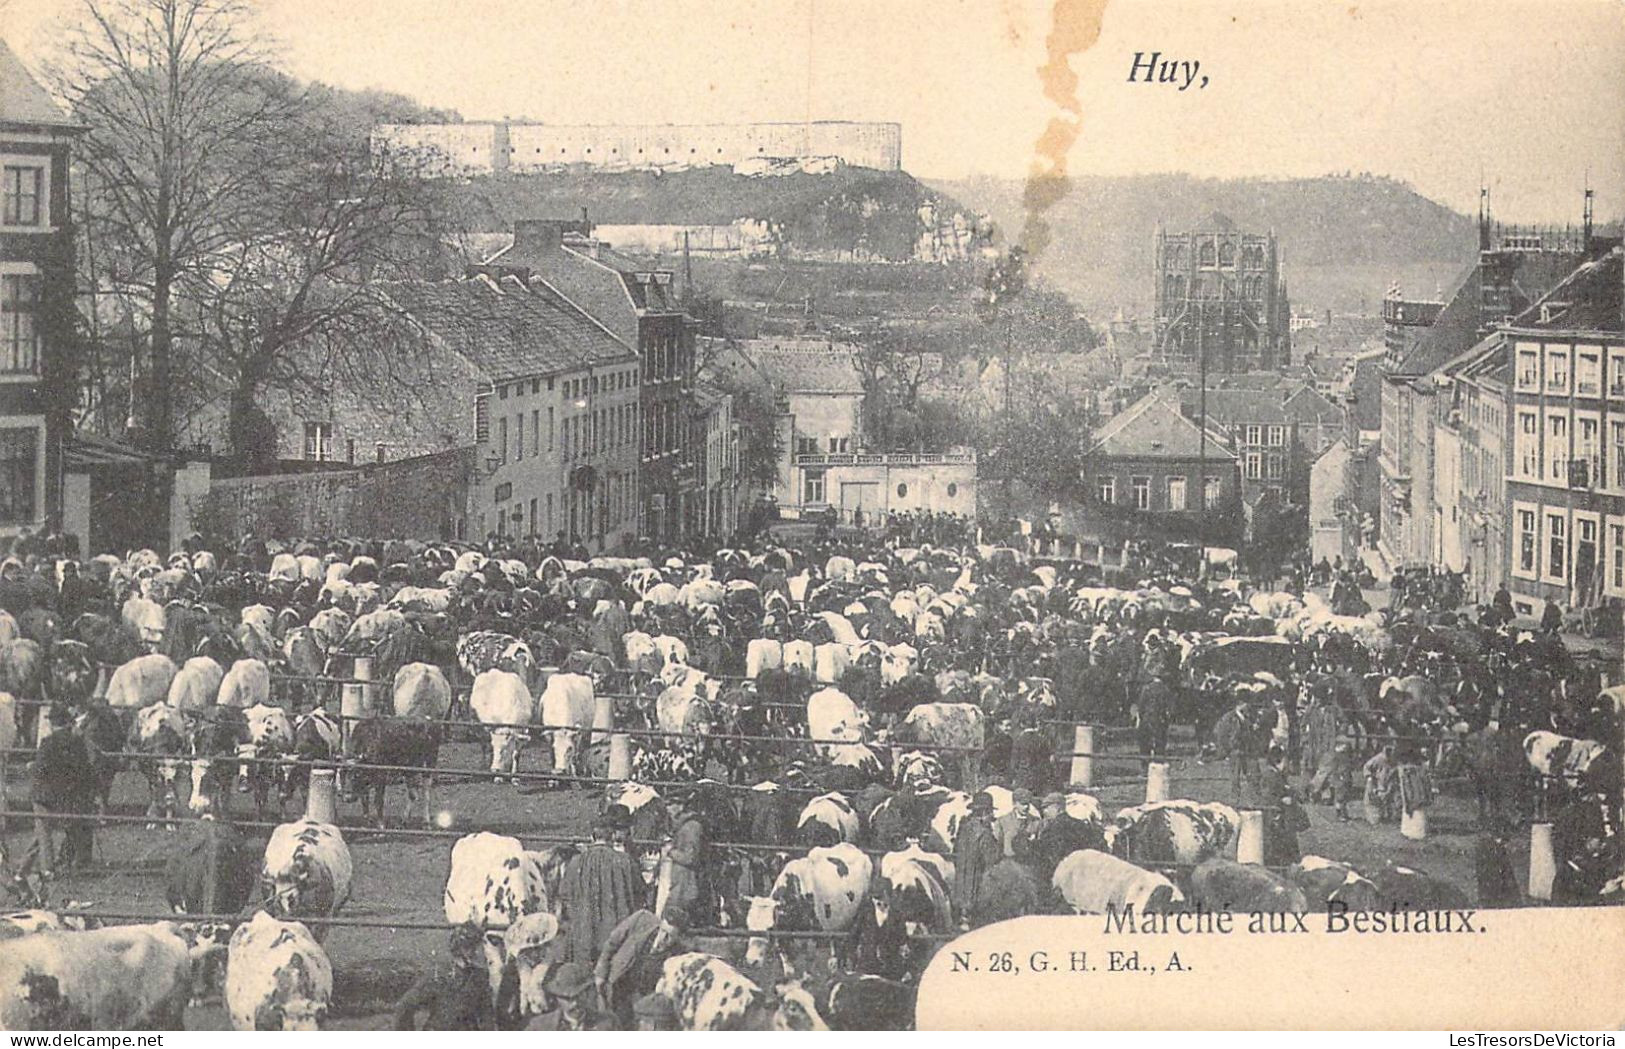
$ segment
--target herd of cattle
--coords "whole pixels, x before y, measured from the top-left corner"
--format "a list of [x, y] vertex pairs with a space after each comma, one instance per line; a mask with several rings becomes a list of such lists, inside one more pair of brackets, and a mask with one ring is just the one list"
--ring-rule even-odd
[[[352, 897], [355, 868], [343, 830], [313, 817], [277, 825], [263, 847], [230, 822], [233, 793], [251, 794], [256, 817], [283, 819], [319, 766], [337, 767], [344, 797], [382, 826], [386, 787], [401, 783], [411, 819], [430, 825], [441, 745], [457, 737], [489, 740], [488, 782], [546, 779], [556, 788], [588, 786], [633, 814], [632, 841], [658, 914], [670, 885], [674, 829], [697, 825], [707, 869], [688, 953], [668, 960], [658, 989], [688, 1029], [906, 1027], [920, 974], [940, 943], [964, 928], [1022, 914], [1176, 910], [1451, 909], [1470, 903], [1457, 887], [1401, 865], [1366, 872], [1314, 855], [1285, 870], [1235, 862], [1243, 817], [1228, 804], [1172, 799], [1106, 812], [1097, 798], [1074, 787], [1058, 812], [1038, 812], [1031, 792], [987, 781], [983, 762], [993, 737], [1070, 713], [1048, 669], [1059, 646], [1083, 637], [1097, 666], [1156, 631], [1193, 667], [1241, 636], [1302, 650], [1331, 640], [1375, 650], [1393, 644], [1382, 615], [1338, 616], [1315, 598], [1148, 578], [1115, 588], [1002, 549], [724, 550], [701, 562], [621, 558], [527, 563], [422, 543], [301, 546], [261, 557], [137, 553], [81, 566], [94, 596], [65, 623], [46, 605], [0, 616], [0, 746], [13, 753], [50, 731], [45, 704], [68, 706], [97, 757], [96, 794], [79, 811], [105, 811], [116, 774], [135, 771], [148, 780], [148, 818], [174, 825], [183, 795], [195, 821], [166, 871], [168, 899], [180, 916], [252, 912], [233, 929], [187, 921], [107, 926], [37, 905], [0, 923], [0, 1028], [174, 1027], [224, 959], [223, 997], [234, 1027], [302, 1029], [325, 1023], [334, 985], [323, 933]], [[575, 846], [529, 849], [517, 838], [482, 832], [450, 838], [444, 920], [482, 928], [492, 992], [517, 980], [520, 1017], [547, 1009], [548, 946], [560, 937], [559, 878]], [[972, 899], [956, 891], [955, 844], [978, 790], [992, 800], [991, 822], [1005, 850]], [[1541, 771], [1576, 777], [1608, 748], [1548, 732], [1529, 735], [1528, 759]], [[527, 744], [546, 739], [545, 772], [526, 772]]]

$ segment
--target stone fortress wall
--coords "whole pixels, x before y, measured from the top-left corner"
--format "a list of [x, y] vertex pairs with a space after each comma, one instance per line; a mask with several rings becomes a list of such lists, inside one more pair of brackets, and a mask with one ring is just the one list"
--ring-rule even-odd
[[835, 158], [844, 164], [887, 171], [901, 170], [901, 125], [895, 123], [830, 121], [803, 123], [657, 125], [560, 125], [500, 122], [377, 126], [371, 135], [374, 151], [391, 153], [399, 163], [409, 163], [423, 173], [455, 176], [534, 171], [572, 165], [587, 165], [608, 170], [667, 169], [758, 164], [773, 158]]

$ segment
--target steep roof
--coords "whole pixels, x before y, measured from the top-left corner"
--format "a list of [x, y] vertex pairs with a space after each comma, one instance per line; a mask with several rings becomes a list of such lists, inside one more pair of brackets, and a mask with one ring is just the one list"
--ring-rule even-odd
[[[1209, 389], [1206, 398], [1206, 413], [1211, 423], [1227, 426], [1250, 423], [1269, 424], [1284, 424], [1290, 420], [1283, 406], [1283, 392], [1277, 389]], [[1181, 401], [1187, 412], [1196, 412], [1201, 405], [1200, 389], [1185, 388], [1181, 392]]]
[[1343, 409], [1336, 405], [1312, 386], [1305, 385], [1287, 396], [1282, 406], [1287, 415], [1292, 419], [1302, 424], [1321, 425], [1330, 422], [1341, 424], [1344, 417]]
[[39, 126], [73, 128], [78, 126], [68, 119], [4, 41], [0, 39], [0, 123]]
[[377, 290], [449, 349], [465, 357], [492, 381], [498, 383], [635, 359], [635, 351], [539, 279], [524, 283], [515, 276], [497, 280], [479, 277], [464, 280], [395, 282], [376, 285]]
[[1545, 295], [1516, 318], [1512, 327], [1542, 330], [1591, 331], [1617, 333], [1622, 331], [1622, 261], [1625, 257], [1625, 249], [1616, 247], [1599, 258], [1585, 262], [1571, 272]]
[[1392, 374], [1398, 375], [1422, 375], [1435, 369], [1476, 342], [1482, 314], [1481, 297], [1481, 268], [1475, 264], [1463, 279], [1432, 325], [1422, 331], [1412, 346], [1401, 357]]
[[762, 340], [744, 344], [740, 347], [774, 387], [785, 394], [816, 394], [861, 395], [865, 390], [851, 349], [837, 344], [805, 340]]
[[[1182, 413], [1177, 402], [1156, 391], [1143, 397], [1107, 422], [1096, 431], [1090, 454], [1111, 457], [1189, 459], [1196, 458], [1203, 453], [1201, 428]], [[1215, 459], [1236, 459], [1226, 438], [1209, 426], [1205, 454]]]

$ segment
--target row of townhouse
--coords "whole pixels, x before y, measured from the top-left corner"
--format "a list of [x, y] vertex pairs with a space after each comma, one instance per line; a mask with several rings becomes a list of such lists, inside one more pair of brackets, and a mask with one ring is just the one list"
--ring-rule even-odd
[[1423, 502], [1431, 519], [1432, 561], [1466, 573], [1470, 591], [1482, 601], [1505, 583], [1521, 613], [1537, 615], [1553, 600], [1567, 609], [1595, 607], [1611, 599], [1625, 599], [1625, 339], [1622, 335], [1622, 251], [1618, 241], [1598, 238], [1585, 258], [1541, 297], [1427, 377], [1436, 403], [1430, 416], [1428, 485]]

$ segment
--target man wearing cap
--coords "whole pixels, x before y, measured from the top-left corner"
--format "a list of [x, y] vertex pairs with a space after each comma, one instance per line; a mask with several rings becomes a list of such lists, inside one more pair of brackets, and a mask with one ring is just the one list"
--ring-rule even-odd
[[657, 993], [650, 993], [640, 998], [633, 1004], [632, 1011], [635, 1021], [635, 1029], [642, 1031], [669, 1031], [678, 1029], [678, 1019], [670, 1001], [664, 996]]
[[491, 995], [490, 980], [484, 957], [483, 933], [476, 925], [465, 923], [451, 929], [448, 957], [431, 959], [429, 966], [410, 987], [397, 1004], [393, 1026], [397, 1030], [417, 1030], [418, 1013], [427, 1012], [422, 1030], [492, 1030], [495, 1025], [495, 1013]]
[[564, 958], [588, 967], [597, 960], [599, 949], [614, 928], [637, 908], [645, 888], [636, 861], [612, 844], [613, 835], [630, 826], [630, 815], [623, 805], [610, 805], [594, 825], [591, 842], [567, 864], [561, 877], [560, 917], [563, 924]]
[[646, 907], [635, 911], [612, 930], [599, 953], [593, 974], [601, 999], [622, 1027], [632, 1027], [634, 999], [655, 990], [666, 959], [687, 949], [681, 943], [682, 932], [687, 926], [687, 911], [680, 905], [668, 904], [660, 917]]
[[614, 1024], [596, 1009], [593, 979], [588, 967], [575, 962], [566, 962], [554, 966], [543, 980], [543, 989], [557, 1003], [554, 1009], [536, 1016], [526, 1023], [524, 1029], [530, 1031], [599, 1031], [615, 1029]]
[[[95, 760], [87, 741], [74, 727], [74, 718], [68, 707], [54, 703], [46, 714], [52, 731], [39, 745], [32, 765], [31, 801], [35, 814], [36, 835], [19, 871], [23, 878], [37, 866], [42, 877], [51, 878], [57, 858], [65, 870], [89, 864], [92, 858], [93, 826], [91, 820], [60, 817], [88, 815], [93, 809], [96, 795]], [[55, 855], [52, 838], [59, 827], [65, 835], [60, 857]]]

